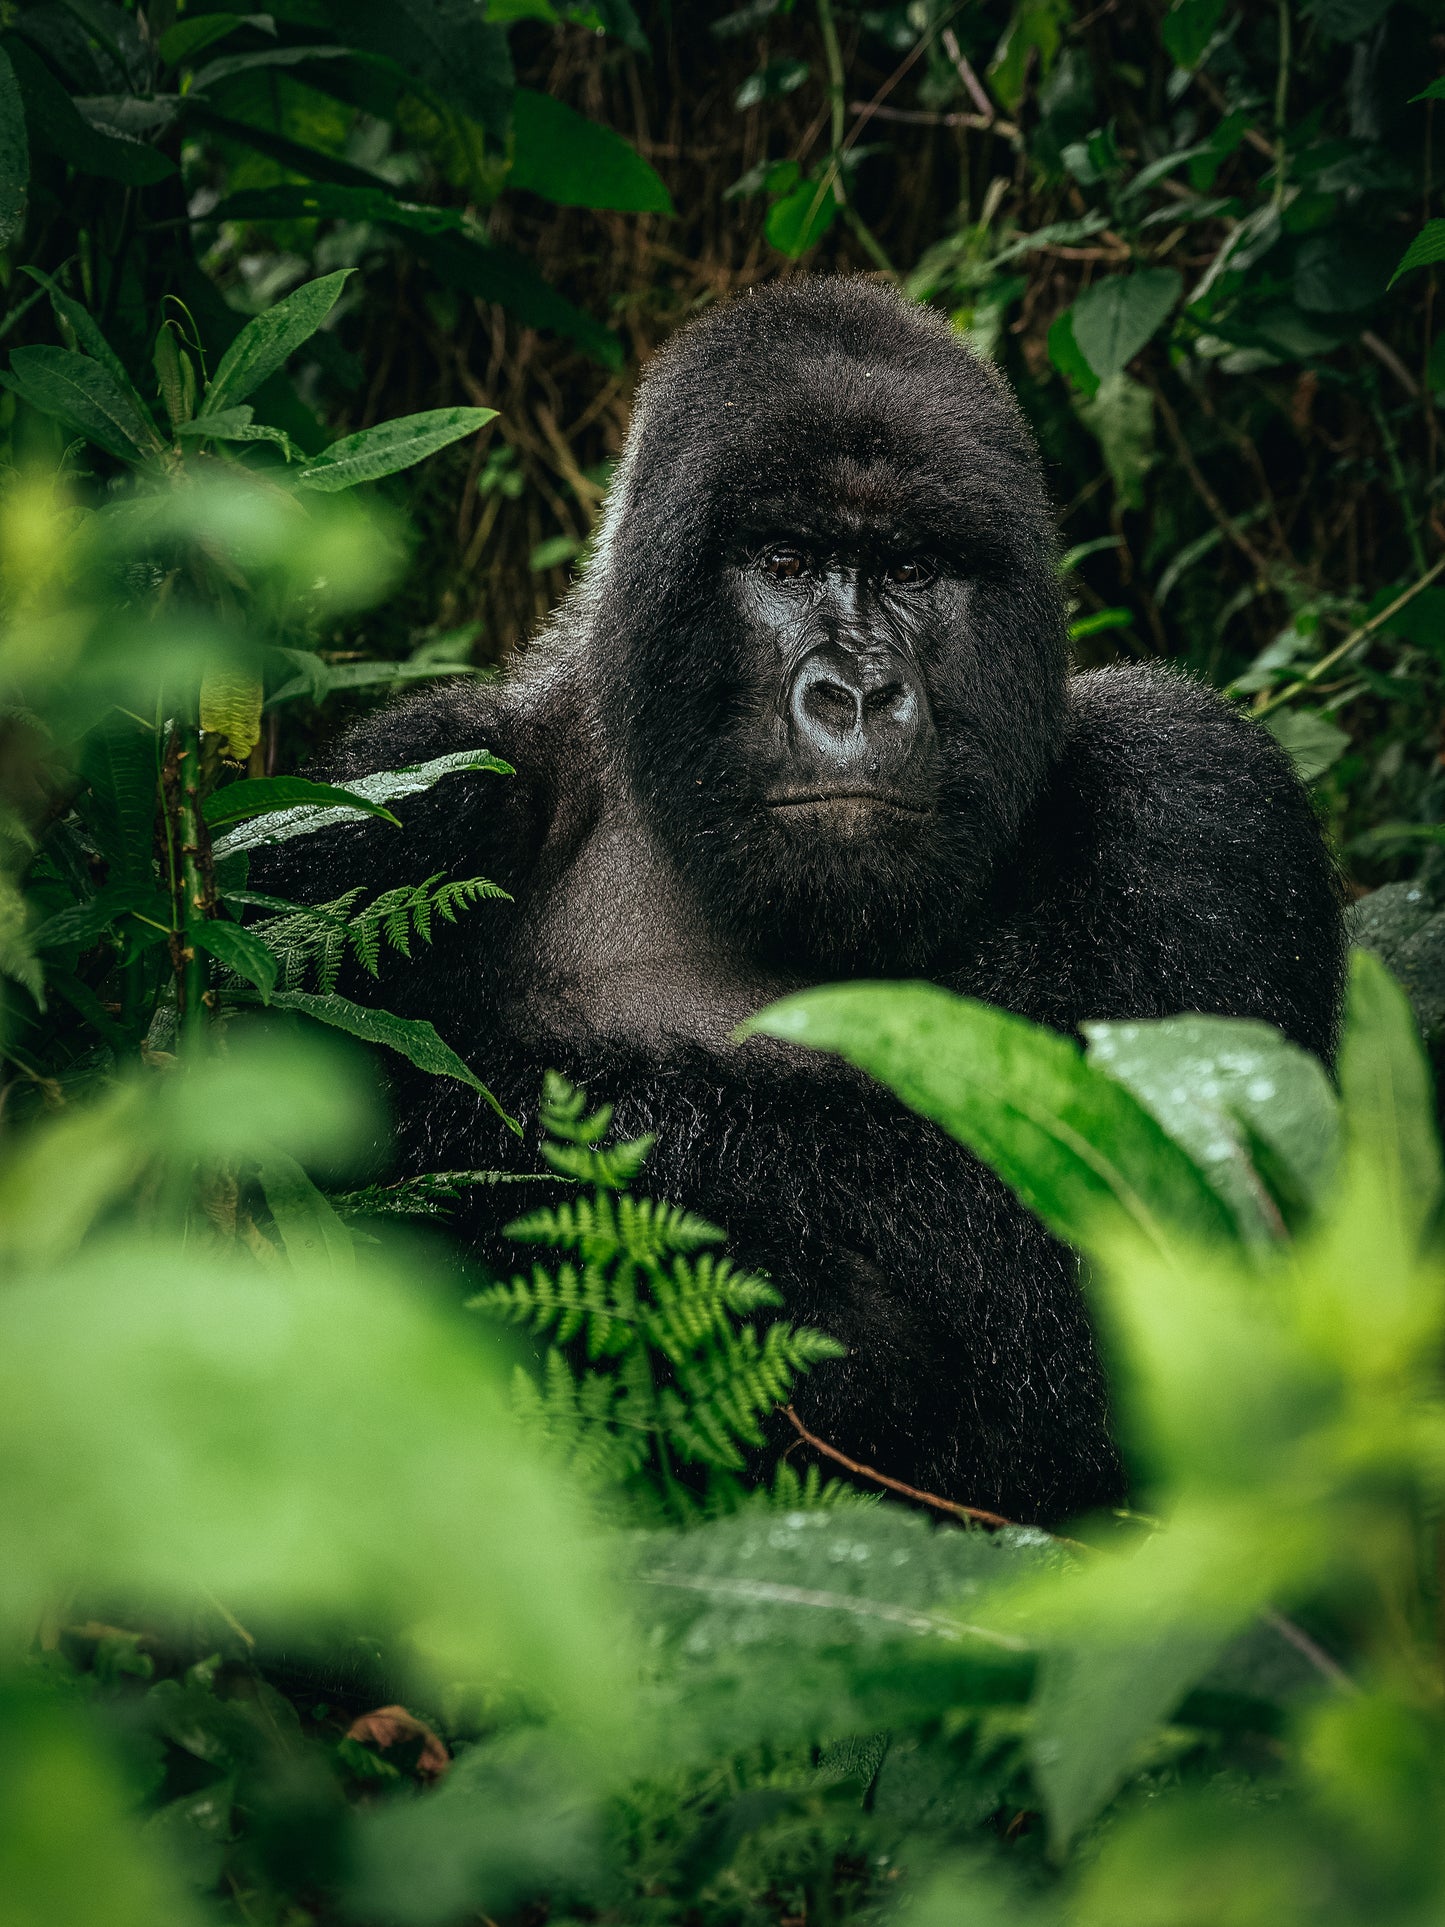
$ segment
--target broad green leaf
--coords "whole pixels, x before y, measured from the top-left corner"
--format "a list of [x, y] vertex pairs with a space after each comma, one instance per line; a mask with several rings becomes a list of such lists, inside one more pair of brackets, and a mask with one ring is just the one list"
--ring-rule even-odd
[[35, 408], [58, 419], [100, 447], [126, 462], [140, 461], [161, 451], [161, 440], [128, 384], [124, 387], [103, 363], [71, 351], [47, 345], [16, 349], [11, 356], [10, 386]]
[[260, 680], [233, 666], [222, 666], [208, 671], [201, 681], [199, 716], [201, 730], [225, 741], [225, 755], [235, 762], [245, 762], [259, 739], [264, 688]]
[[239, 924], [218, 920], [206, 920], [192, 931], [192, 937], [205, 951], [239, 976], [256, 985], [265, 1001], [273, 989], [280, 971], [280, 963], [275, 954], [256, 932]]
[[1442, 1189], [1442, 1165], [1430, 1072], [1407, 997], [1380, 961], [1367, 950], [1352, 951], [1346, 1017], [1338, 1061], [1344, 1158], [1343, 1191], [1365, 1193], [1378, 1221], [1377, 1237], [1397, 1242], [1406, 1256], [1413, 1253], [1439, 1206]]
[[4, 50], [0, 47], [0, 247], [9, 247], [19, 234], [24, 222], [27, 204], [29, 180], [29, 154], [23, 102], [12, 65]]
[[582, 116], [556, 97], [526, 88], [517, 88], [512, 105], [514, 156], [508, 184], [527, 189], [558, 205], [636, 212], [670, 214], [675, 211], [668, 190], [652, 166], [615, 130]]
[[[1330, 1082], [1320, 1063], [1268, 1025], [1257, 1021], [1190, 1015], [1158, 1021], [1086, 1022], [1087, 1061], [1128, 1088], [1185, 1150], [1229, 1206], [1245, 1236], [1258, 1237], [1281, 1229], [1270, 1193], [1276, 1185], [1286, 1194], [1277, 1200], [1288, 1216], [1299, 1207], [1319, 1208], [1324, 1203], [1338, 1148], [1338, 1108]], [[1268, 1168], [1256, 1174], [1250, 1153], [1263, 1146]]]
[[158, 48], [162, 61], [169, 67], [179, 66], [192, 60], [207, 47], [244, 25], [252, 25], [251, 20], [234, 13], [218, 12], [195, 16], [176, 22], [161, 35]]
[[770, 244], [791, 258], [798, 258], [821, 239], [833, 224], [839, 211], [839, 205], [831, 183], [805, 179], [770, 205], [765, 221], [765, 235]]
[[72, 97], [32, 47], [16, 35], [7, 34], [3, 44], [23, 96], [30, 147], [48, 150], [81, 172], [135, 186], [151, 185], [177, 172], [174, 162], [146, 142], [101, 131], [79, 111]]
[[274, 992], [267, 1000], [270, 1007], [296, 1011], [368, 1043], [383, 1046], [399, 1054], [430, 1075], [455, 1079], [477, 1092], [511, 1130], [520, 1135], [522, 1129], [463, 1060], [446, 1044], [429, 1021], [401, 1018], [391, 1013], [362, 1006], [334, 993]]
[[[218, 846], [218, 853], [231, 854], [263, 843], [281, 841], [361, 820], [365, 814], [387, 814], [375, 806], [427, 790], [445, 777], [464, 772], [514, 773], [512, 766], [484, 750], [456, 751], [418, 765], [349, 780], [344, 794], [356, 802], [338, 806], [305, 805], [230, 832]], [[251, 779], [256, 781], [300, 783], [303, 779]], [[239, 784], [217, 793], [212, 801], [244, 786]]]
[[332, 219], [378, 223], [425, 234], [465, 231], [468, 222], [462, 210], [412, 203], [387, 192], [382, 186], [369, 187], [314, 181], [240, 190], [222, 199], [209, 217], [215, 221], [259, 222]]
[[1029, 1639], [999, 1625], [995, 1602], [1020, 1583], [1056, 1575], [1070, 1563], [1066, 1551], [1040, 1531], [1012, 1529], [990, 1534], [945, 1528], [893, 1504], [806, 1511], [746, 1512], [681, 1533], [647, 1535], [623, 1549], [652, 1652], [666, 1657], [676, 1701], [655, 1744], [673, 1759], [770, 1742], [826, 1741], [937, 1715], [952, 1700], [1017, 1702], [1028, 1689], [1036, 1655]]
[[487, 22], [483, 9], [472, 0], [324, 0], [324, 10], [333, 22], [338, 38], [392, 62], [424, 83], [499, 141], [506, 137], [514, 80], [506, 30]]
[[285, 68], [327, 60], [356, 60], [354, 48], [332, 45], [277, 46], [279, 47], [220, 57], [192, 74], [190, 86], [192, 92], [202, 93], [234, 76], [260, 69]]
[[1078, 1831], [1103, 1809], [1126, 1778], [1142, 1744], [1153, 1737], [1192, 1686], [1211, 1669], [1234, 1629], [1185, 1627], [1161, 1627], [1153, 1637], [1134, 1638], [1122, 1645], [1092, 1642], [1053, 1646], [1044, 1656], [1033, 1700], [1029, 1750], [1048, 1821], [1051, 1849], [1060, 1855]]
[[[368, 1265], [349, 1278], [303, 1258], [281, 1272], [193, 1245], [132, 1237], [93, 1245], [64, 1271], [29, 1280], [12, 1270], [0, 1299], [0, 1530], [8, 1550], [0, 1572], [0, 1625], [25, 1642], [51, 1601], [73, 1587], [89, 1598], [143, 1597], [161, 1612], [185, 1612], [208, 1593], [244, 1622], [255, 1615], [281, 1627], [312, 1621], [401, 1627], [447, 1680], [512, 1681], [595, 1733], [621, 1710], [612, 1693], [631, 1673], [586, 1540], [564, 1494], [517, 1435], [493, 1359], [441, 1298]], [[406, 1451], [380, 1451], [378, 1441], [405, 1437]]]
[[407, 468], [494, 420], [497, 410], [473, 407], [450, 407], [404, 417], [343, 437], [309, 462], [296, 478], [298, 487], [329, 492], [343, 490]]
[[[1351, 228], [1338, 228], [1304, 240], [1296, 256], [1293, 293], [1299, 308], [1316, 314], [1354, 314], [1376, 303], [1410, 263], [1408, 254], [1391, 275], [1398, 243], [1389, 233]], [[1413, 246], [1427, 242], [1428, 227]]]
[[342, 269], [303, 285], [270, 310], [247, 323], [223, 356], [201, 404], [201, 416], [213, 416], [241, 401], [283, 365], [295, 351], [318, 330], [330, 312], [352, 270]]
[[208, 826], [216, 831], [258, 816], [293, 810], [300, 806], [345, 806], [350, 812], [379, 817], [398, 828], [399, 820], [378, 801], [374, 801], [358, 790], [295, 777], [244, 778], [213, 792], [202, 807]]
[[257, 1179], [292, 1264], [324, 1265], [339, 1276], [353, 1275], [356, 1267], [355, 1242], [343, 1221], [297, 1160], [277, 1147], [267, 1146], [257, 1159]]
[[1077, 414], [1099, 441], [1106, 465], [1122, 505], [1141, 509], [1144, 501], [1143, 482], [1154, 461], [1154, 408], [1151, 390], [1123, 373], [1101, 383], [1092, 398], [1076, 401]]
[[1264, 725], [1290, 756], [1301, 782], [1311, 784], [1337, 761], [1351, 745], [1348, 733], [1316, 711], [1305, 709], [1282, 709], [1270, 715]]
[[1047, 345], [1050, 362], [1063, 376], [1087, 398], [1095, 397], [1100, 386], [1099, 379], [1079, 348], [1074, 336], [1072, 309], [1065, 309], [1055, 319], [1048, 330]]
[[27, 263], [21, 270], [46, 289], [57, 317], [71, 328], [81, 349], [107, 369], [119, 387], [130, 395], [139, 414], [146, 415], [145, 403], [135, 389], [123, 364], [86, 308], [63, 291], [50, 275]]
[[1063, 31], [1072, 14], [1071, 0], [1016, 0], [1012, 13], [988, 70], [995, 95], [1008, 113], [1014, 111], [1021, 103], [1032, 71], [1036, 82], [1047, 79], [1060, 49]]
[[1391, 288], [1400, 277], [1413, 268], [1431, 265], [1445, 259], [1445, 219], [1432, 219], [1411, 242], [1390, 278]]
[[329, 663], [306, 651], [278, 650], [276, 655], [293, 659], [298, 672], [267, 696], [267, 707], [303, 697], [318, 704], [334, 691], [431, 679], [440, 676], [474, 675], [482, 672], [470, 663], [445, 660], [368, 661], [348, 663]]
[[1070, 310], [1074, 343], [1101, 384], [1120, 374], [1160, 328], [1179, 299], [1183, 284], [1179, 272], [1166, 267], [1105, 276], [1078, 297]]
[[0, 1881], [5, 1897], [5, 1918], [12, 1927], [41, 1927], [42, 1922], [84, 1927], [206, 1927], [207, 1918], [180, 1865], [153, 1832], [136, 1824], [134, 1787], [84, 1710], [79, 1695], [40, 1690], [13, 1674], [0, 1693], [0, 1716], [7, 1742], [7, 1769], [0, 1777]]
[[1227, 0], [1174, 0], [1160, 28], [1165, 47], [1179, 68], [1192, 69], [1198, 64], [1214, 35], [1223, 16]]
[[158, 891], [151, 880], [118, 883], [108, 887], [89, 900], [56, 912], [33, 932], [31, 940], [37, 950], [61, 949], [76, 945], [83, 950], [96, 942], [104, 931], [127, 915], [139, 911], [169, 924], [171, 914], [168, 899]]
[[1391, 6], [1393, 0], [1307, 0], [1303, 11], [1325, 37], [1340, 41], [1358, 40], [1375, 28]]
[[90, 788], [77, 804], [97, 847], [108, 863], [110, 883], [140, 884], [153, 889], [155, 826], [158, 797], [158, 750], [156, 734], [114, 710], [84, 740], [80, 768]]
[[922, 983], [858, 983], [802, 992], [769, 1007], [742, 1027], [741, 1036], [760, 1032], [797, 1045], [834, 1052], [876, 1077], [911, 1108], [931, 1118], [992, 1167], [1057, 1236], [1086, 1249], [1123, 1224], [1144, 1237], [1157, 1252], [1169, 1253], [1176, 1238], [1228, 1239], [1232, 1229], [1229, 1213], [1196, 1164], [1127, 1089], [1090, 1065], [1070, 1039], [1011, 1014]]

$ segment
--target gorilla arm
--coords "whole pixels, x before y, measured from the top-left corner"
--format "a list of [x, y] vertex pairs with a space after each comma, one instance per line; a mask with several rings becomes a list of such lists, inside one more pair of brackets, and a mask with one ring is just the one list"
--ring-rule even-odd
[[532, 748], [523, 758], [518, 746], [526, 731], [510, 704], [490, 687], [461, 680], [427, 687], [372, 714], [344, 734], [306, 774], [341, 785], [366, 774], [413, 765], [463, 750], [487, 750], [515, 767], [517, 775], [454, 772], [429, 789], [399, 798], [391, 807], [403, 826], [401, 830], [374, 818], [278, 844], [260, 846], [252, 853], [251, 886], [301, 902], [323, 901], [359, 884], [368, 896], [443, 871], [450, 880], [482, 875], [515, 895], [543, 839], [547, 806], [535, 773], [544, 765]]
[[1069, 743], [1057, 777], [1041, 805], [1017, 873], [1000, 878], [1007, 903], [980, 960], [982, 983], [963, 987], [1066, 1030], [1089, 1018], [1149, 1018], [1191, 1012], [1263, 1019], [1327, 1061], [1333, 1052], [1345, 966], [1340, 884], [1305, 791], [1281, 747], [1212, 691], [1166, 669], [1129, 667], [1088, 672], [1071, 679]]

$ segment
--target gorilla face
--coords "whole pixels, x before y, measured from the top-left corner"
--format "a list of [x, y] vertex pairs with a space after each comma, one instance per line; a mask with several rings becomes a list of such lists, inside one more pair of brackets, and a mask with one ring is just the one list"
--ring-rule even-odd
[[1048, 516], [1030, 444], [1008, 396], [935, 318], [868, 282], [821, 281], [740, 300], [682, 334], [649, 370], [592, 587], [604, 717], [634, 791], [716, 926], [768, 964], [804, 975], [908, 970], [939, 961], [957, 941], [1058, 754], [1063, 708], [1063, 623]]

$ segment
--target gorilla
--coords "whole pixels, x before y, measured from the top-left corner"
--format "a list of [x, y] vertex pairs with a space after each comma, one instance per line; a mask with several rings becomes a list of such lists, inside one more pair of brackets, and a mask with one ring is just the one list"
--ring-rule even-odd
[[[483, 746], [515, 765], [514, 778], [453, 777], [405, 805], [405, 834], [367, 820], [273, 849], [263, 887], [314, 900], [359, 882], [379, 891], [434, 871], [491, 877], [514, 898], [465, 918], [380, 990], [387, 1007], [430, 1020], [514, 1111], [534, 1119], [544, 1068], [555, 1067], [610, 1102], [623, 1134], [657, 1133], [647, 1188], [724, 1226], [737, 1259], [772, 1276], [792, 1318], [822, 1327], [849, 1348], [798, 1388], [799, 1415], [830, 1444], [909, 1484], [1027, 1521], [1056, 1521], [1123, 1496], [1099, 1359], [1072, 1258], [970, 1154], [847, 1065], [733, 1031], [760, 1006], [802, 986], [858, 976], [927, 979], [1070, 1033], [1084, 1020], [1201, 1012], [1262, 1018], [1326, 1058], [1333, 1044], [1344, 966], [1340, 891], [1307, 797], [1275, 741], [1205, 688], [1156, 666], [1070, 673], [1055, 544], [1039, 459], [1011, 394], [938, 317], [865, 280], [818, 277], [753, 292], [692, 322], [649, 365], [591, 560], [567, 601], [496, 684], [437, 684], [364, 720], [316, 772], [333, 780]], [[405, 1169], [536, 1165], [471, 1091], [445, 1080], [406, 1076], [397, 1093]], [[481, 1189], [458, 1223], [469, 1249], [510, 1264], [499, 1227], [512, 1213]]]

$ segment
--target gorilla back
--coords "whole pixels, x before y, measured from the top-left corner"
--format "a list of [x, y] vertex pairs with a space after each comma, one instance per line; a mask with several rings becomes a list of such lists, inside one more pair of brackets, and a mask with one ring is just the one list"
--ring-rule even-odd
[[[616, 1103], [621, 1130], [657, 1132], [650, 1186], [727, 1227], [739, 1258], [772, 1273], [792, 1313], [845, 1341], [850, 1356], [811, 1374], [798, 1401], [812, 1430], [902, 1480], [1021, 1518], [1054, 1520], [1121, 1494], [1100, 1369], [1071, 1259], [967, 1153], [844, 1066], [731, 1035], [744, 1017], [787, 990], [847, 975], [922, 976], [1068, 1031], [1085, 1019], [1204, 1012], [1262, 1017], [1321, 1055], [1332, 1047], [1343, 952], [1337, 883], [1306, 798], [1277, 745], [1208, 691], [1164, 670], [1117, 669], [1070, 677], [1049, 512], [1033, 445], [1011, 396], [937, 318], [864, 281], [817, 279], [745, 296], [684, 330], [649, 367], [592, 562], [564, 607], [498, 684], [438, 687], [377, 714], [344, 740], [323, 773], [338, 778], [482, 745], [515, 764], [514, 779], [453, 777], [407, 805], [405, 834], [361, 823], [272, 852], [266, 886], [315, 899], [360, 882], [378, 890], [438, 870], [495, 879], [515, 901], [476, 913], [383, 990], [390, 1007], [428, 1017], [523, 1116], [534, 1111], [543, 1069], [554, 1065]], [[400, 1141], [408, 1170], [484, 1165], [521, 1155], [463, 1087], [410, 1077], [398, 1087]], [[499, 1222], [484, 1198], [463, 1230], [478, 1248], [495, 1251]]]

